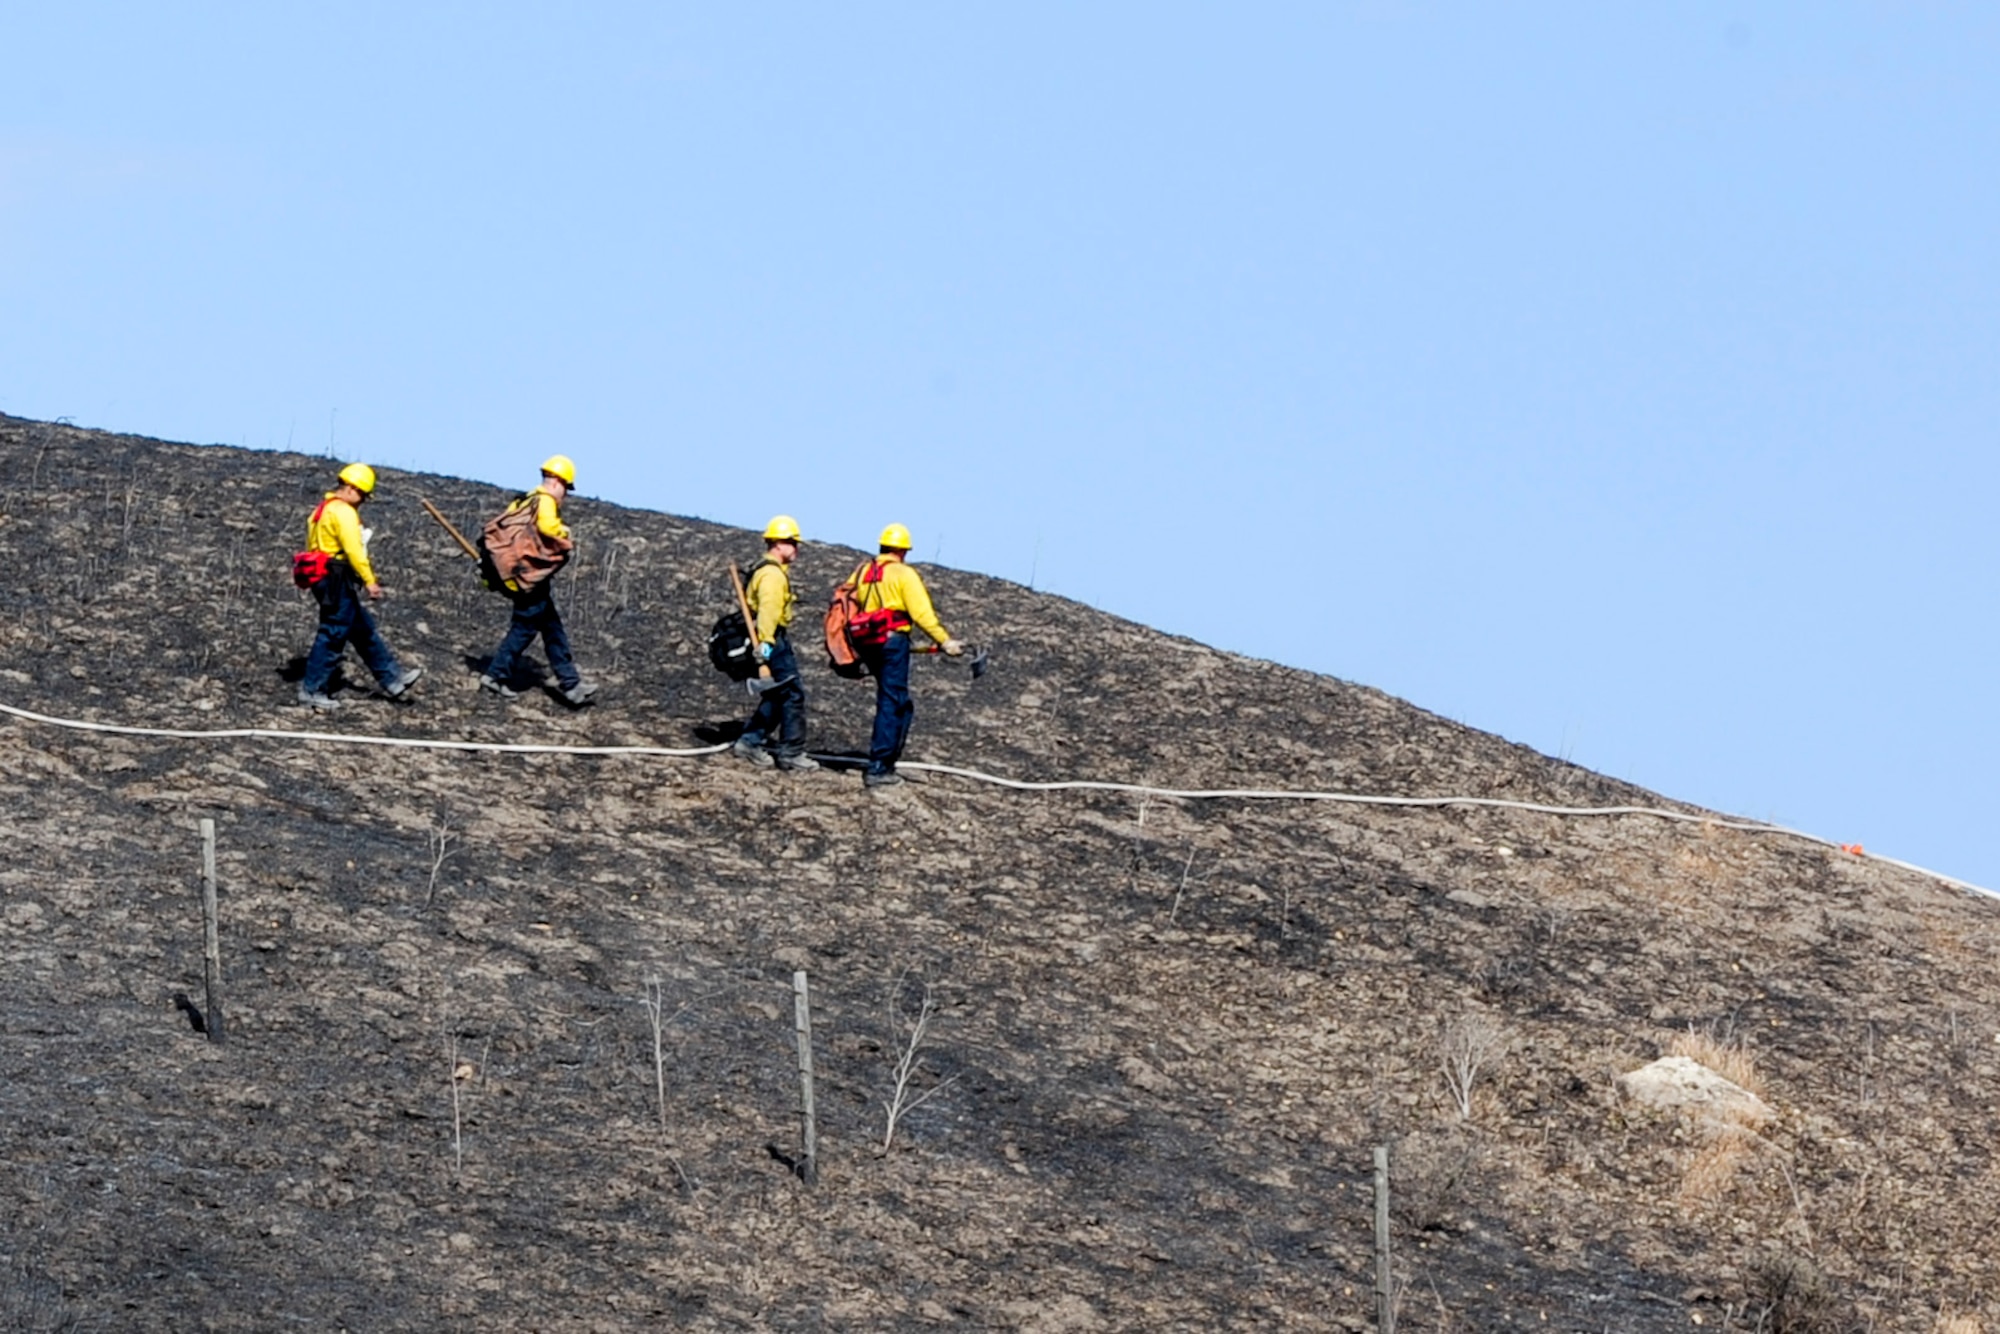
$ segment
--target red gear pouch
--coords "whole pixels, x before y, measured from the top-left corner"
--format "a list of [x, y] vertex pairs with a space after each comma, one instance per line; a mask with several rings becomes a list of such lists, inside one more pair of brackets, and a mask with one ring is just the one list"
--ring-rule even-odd
[[327, 576], [333, 557], [328, 553], [316, 551], [302, 551], [294, 554], [292, 558], [292, 575], [295, 585], [302, 589], [309, 589], [321, 581]]

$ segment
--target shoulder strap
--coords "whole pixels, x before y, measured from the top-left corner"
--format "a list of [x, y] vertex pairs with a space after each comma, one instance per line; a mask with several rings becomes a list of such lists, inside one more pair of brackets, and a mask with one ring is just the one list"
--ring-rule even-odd
[[880, 560], [871, 560], [858, 567], [854, 579], [857, 600], [864, 611], [880, 610], [883, 598], [881, 587], [882, 569]]
[[538, 505], [533, 499], [535, 492], [523, 492], [515, 497], [493, 522], [507, 521], [509, 528], [521, 522], [524, 516], [527, 523], [534, 523], [538, 518]]
[[745, 603], [749, 602], [752, 587], [757, 574], [767, 566], [774, 566], [778, 563], [766, 558], [755, 563], [742, 573], [742, 587]]

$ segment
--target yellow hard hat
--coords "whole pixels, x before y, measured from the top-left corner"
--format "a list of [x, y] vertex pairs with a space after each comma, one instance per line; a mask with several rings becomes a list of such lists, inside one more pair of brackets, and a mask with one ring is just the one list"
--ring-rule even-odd
[[901, 551], [909, 551], [913, 545], [909, 531], [905, 526], [899, 523], [892, 523], [883, 529], [877, 545], [884, 548], [891, 548]]
[[555, 476], [569, 486], [575, 486], [575, 466], [572, 460], [564, 455], [559, 454], [550, 457], [542, 464], [540, 470], [543, 474]]
[[766, 541], [787, 540], [797, 542], [802, 540], [801, 530], [795, 519], [787, 515], [778, 515], [771, 520], [764, 531], [763, 536]]
[[364, 495], [370, 495], [376, 486], [376, 474], [372, 467], [364, 463], [349, 463], [338, 473], [338, 481], [351, 486]]

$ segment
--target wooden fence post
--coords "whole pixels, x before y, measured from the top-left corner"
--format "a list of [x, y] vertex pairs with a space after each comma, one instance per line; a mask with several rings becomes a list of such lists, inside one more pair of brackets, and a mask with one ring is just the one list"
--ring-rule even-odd
[[817, 1184], [817, 1137], [813, 1079], [812, 1042], [809, 993], [807, 973], [801, 970], [794, 973], [793, 982], [795, 997], [795, 1030], [797, 1042], [800, 1085], [801, 1147], [800, 1175], [809, 1186]]
[[210, 1041], [219, 1044], [224, 1041], [223, 992], [220, 959], [217, 895], [217, 869], [215, 824], [213, 819], [204, 817], [198, 822], [202, 844], [202, 902], [205, 944], [204, 970], [206, 995], [205, 1031]]
[[1390, 1235], [1389, 1154], [1386, 1145], [1374, 1148], [1374, 1201], [1375, 1207], [1376, 1283], [1377, 1327], [1380, 1334], [1395, 1334], [1394, 1283], [1391, 1262]]

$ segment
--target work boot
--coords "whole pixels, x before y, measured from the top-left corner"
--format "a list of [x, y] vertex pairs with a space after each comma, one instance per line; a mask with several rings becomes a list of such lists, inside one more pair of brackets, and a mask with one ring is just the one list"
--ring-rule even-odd
[[575, 685], [561, 690], [561, 698], [572, 707], [580, 708], [590, 704], [600, 688], [594, 683], [579, 680]]
[[401, 700], [406, 697], [410, 689], [423, 674], [425, 669], [419, 665], [402, 671], [395, 680], [384, 686], [385, 693], [392, 700]]
[[772, 768], [776, 762], [770, 752], [763, 747], [761, 739], [746, 735], [737, 739], [730, 748], [730, 755], [761, 768]]
[[297, 694], [298, 703], [315, 711], [332, 711], [338, 707], [337, 702], [323, 691], [308, 691], [302, 685]]
[[489, 692], [499, 696], [502, 700], [511, 702], [519, 698], [519, 693], [500, 679], [490, 676], [482, 676], [479, 683], [479, 688], [483, 691]]
[[893, 771], [879, 773], [871, 772], [864, 774], [864, 788], [869, 789], [886, 788], [904, 784], [906, 780], [899, 774]]
[[793, 772], [817, 771], [823, 767], [819, 762], [808, 755], [800, 754], [798, 755], [774, 757], [776, 766], [779, 770]]

